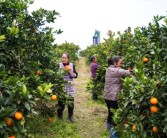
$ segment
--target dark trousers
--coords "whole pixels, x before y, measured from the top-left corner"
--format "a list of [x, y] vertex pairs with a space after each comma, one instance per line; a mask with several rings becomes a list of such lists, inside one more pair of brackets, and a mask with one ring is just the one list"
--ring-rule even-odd
[[114, 126], [116, 125], [113, 120], [112, 117], [113, 117], [113, 113], [111, 111], [112, 107], [114, 109], [118, 109], [118, 105], [117, 101], [105, 100], [108, 110], [108, 114], [107, 123], [108, 123]]
[[[58, 113], [58, 118], [62, 119], [63, 117], [63, 112], [65, 108], [66, 102], [64, 99], [59, 99], [58, 104], [57, 115]], [[69, 118], [73, 116], [74, 104], [74, 97], [71, 97], [71, 96], [66, 100], [68, 100], [67, 103], [68, 108], [68, 112]]]
[[92, 79], [94, 87], [92, 91], [92, 99], [94, 100], [98, 100], [97, 88], [96, 87], [97, 83], [95, 78]]

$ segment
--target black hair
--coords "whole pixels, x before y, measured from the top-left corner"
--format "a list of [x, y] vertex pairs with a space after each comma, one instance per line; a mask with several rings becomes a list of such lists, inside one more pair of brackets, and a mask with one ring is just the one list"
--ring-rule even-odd
[[90, 59], [90, 60], [92, 63], [95, 58], [95, 56], [91, 56]]
[[113, 65], [115, 64], [113, 63], [118, 63], [119, 61], [122, 57], [120, 56], [114, 56], [108, 59], [108, 66]]
[[66, 54], [68, 59], [70, 59], [70, 54], [66, 52], [62, 52], [64, 53], [61, 55]]

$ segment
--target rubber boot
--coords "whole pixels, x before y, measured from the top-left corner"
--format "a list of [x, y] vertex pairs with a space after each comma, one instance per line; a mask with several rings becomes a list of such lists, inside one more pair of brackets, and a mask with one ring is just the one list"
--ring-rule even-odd
[[71, 123], [75, 122], [73, 115], [73, 108], [68, 108], [68, 110], [69, 118], [68, 118], [70, 122], [73, 122]]
[[109, 138], [118, 138], [118, 134], [117, 130], [113, 127], [112, 126], [110, 130], [110, 134]]

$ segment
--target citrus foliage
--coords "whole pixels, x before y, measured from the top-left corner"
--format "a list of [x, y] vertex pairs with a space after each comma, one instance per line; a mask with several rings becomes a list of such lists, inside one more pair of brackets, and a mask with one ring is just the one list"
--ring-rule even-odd
[[63, 52], [66, 52], [70, 54], [70, 62], [71, 62], [75, 63], [78, 59], [79, 61], [78, 56], [78, 52], [80, 49], [81, 48], [77, 45], [76, 45], [73, 43], [64, 42], [64, 43], [57, 45], [55, 50], [56, 52], [56, 56], [57, 54], [60, 58]]
[[[1, 26], [0, 31], [0, 106], [1, 104], [0, 113], [0, 137], [7, 137], [13, 135], [20, 137], [25, 137], [25, 135], [29, 136], [26, 129], [26, 124], [31, 115], [39, 113], [41, 109], [37, 108], [37, 102], [39, 107], [40, 103], [50, 101], [50, 96], [54, 93], [58, 91], [63, 91], [61, 84], [65, 83], [62, 77], [62, 71], [58, 71], [58, 66], [56, 62], [57, 57], [55, 53], [55, 47], [52, 43], [54, 42], [53, 33], [54, 32], [58, 34], [62, 31], [58, 30], [55, 31], [51, 28], [44, 24], [53, 22], [59, 14], [55, 11], [49, 11], [42, 9], [42, 8], [29, 14], [27, 9], [29, 5], [34, 2], [31, 0], [5, 0], [0, 2], [0, 22]], [[8, 118], [12, 119], [12, 123], [6, 121], [6, 119], [9, 120]]]
[[[167, 85], [167, 72], [166, 74], [167, 66], [167, 57], [165, 53], [167, 52], [166, 45], [167, 39], [167, 35], [166, 31], [167, 27], [166, 17], [160, 17], [156, 16], [158, 17], [154, 17], [153, 23], [150, 23], [148, 27], [136, 28], [135, 31], [134, 38], [130, 40], [131, 45], [127, 44], [130, 48], [127, 52], [131, 54], [126, 55], [124, 61], [128, 65], [134, 69], [135, 77], [129, 77], [124, 80], [124, 88], [120, 94], [119, 97], [121, 100], [119, 104], [121, 114], [117, 116], [122, 118], [116, 122], [121, 123], [124, 119], [128, 122], [125, 126], [123, 133], [132, 135], [134, 137], [167, 137], [167, 121], [166, 123], [167, 116], [167, 112], [166, 108], [167, 104], [167, 95], [166, 91]], [[150, 103], [150, 99], [155, 96], [158, 100], [157, 104]], [[136, 131], [131, 131], [131, 127], [134, 123], [136, 126]], [[163, 20], [165, 21], [161, 26], [159, 22]], [[147, 58], [149, 60], [147, 62], [143, 61], [144, 58]], [[157, 131], [154, 131], [153, 128], [157, 127]]]
[[55, 10], [51, 11], [46, 10], [41, 8], [38, 10], [31, 13], [28, 12], [28, 5], [33, 4], [33, 0], [5, 0], [0, 2], [0, 22], [1, 26], [0, 31], [0, 103], [1, 107], [0, 112], [0, 137], [5, 137], [5, 138], [10, 136], [21, 137], [29, 136], [27, 122], [31, 120], [35, 116], [40, 114], [42, 117], [50, 118], [54, 116], [56, 111], [55, 106], [56, 102], [59, 97], [58, 93], [61, 93], [61, 96], [66, 97], [66, 93], [64, 91], [64, 84], [66, 83], [63, 79], [63, 75], [68, 72], [65, 70], [60, 70], [58, 64], [60, 62], [62, 51], [57, 50], [59, 49], [64, 50], [70, 53], [73, 60], [76, 60], [77, 58], [76, 54], [79, 49], [79, 47], [73, 44], [66, 43], [62, 45], [60, 49], [58, 45], [53, 45], [55, 38], [54, 40], [53, 34], [59, 34], [63, 31], [59, 30], [55, 30], [45, 25], [48, 23], [53, 23], [59, 14]]
[[[84, 54], [89, 58], [94, 53], [97, 58], [98, 63], [100, 63], [100, 68], [97, 75], [98, 80], [96, 82], [98, 86], [100, 84], [102, 92], [104, 88], [104, 81], [101, 80], [99, 76], [104, 76], [105, 70], [103, 72], [101, 68], [107, 67], [107, 57], [115, 55], [120, 55], [123, 57], [124, 65], [123, 69], [133, 69], [134, 75], [127, 77], [123, 80], [123, 89], [119, 95], [119, 109], [115, 113], [115, 121], [117, 122], [121, 137], [133, 137], [137, 138], [144, 137], [167, 137], [167, 112], [166, 108], [167, 104], [167, 94], [166, 90], [167, 86], [167, 58], [166, 54], [167, 50], [166, 46], [167, 40], [167, 16], [156, 16], [150, 24], [146, 27], [139, 27], [135, 28], [133, 34], [130, 27], [123, 33], [118, 32], [117, 36], [109, 30], [109, 38], [104, 40], [106, 41], [96, 46], [92, 45], [81, 53]], [[159, 101], [155, 104], [150, 103], [150, 98], [154, 97]], [[89, 88], [91, 91], [94, 87], [90, 86]]]

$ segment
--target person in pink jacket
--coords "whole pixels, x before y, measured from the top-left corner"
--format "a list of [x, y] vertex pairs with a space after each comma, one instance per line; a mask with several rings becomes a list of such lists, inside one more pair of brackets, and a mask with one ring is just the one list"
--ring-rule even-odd
[[122, 83], [121, 78], [127, 77], [126, 76], [131, 74], [132, 73], [128, 70], [125, 70], [121, 68], [123, 64], [122, 58], [119, 56], [115, 56], [113, 57], [108, 59], [108, 64], [109, 66], [106, 71], [105, 76], [104, 96], [104, 97], [108, 110], [107, 127], [109, 130], [111, 127], [116, 125], [113, 120], [112, 118], [113, 114], [110, 110], [111, 108], [116, 109], [118, 109], [118, 105], [117, 100], [118, 102], [118, 97], [117, 97], [119, 92], [121, 91], [122, 87]]

